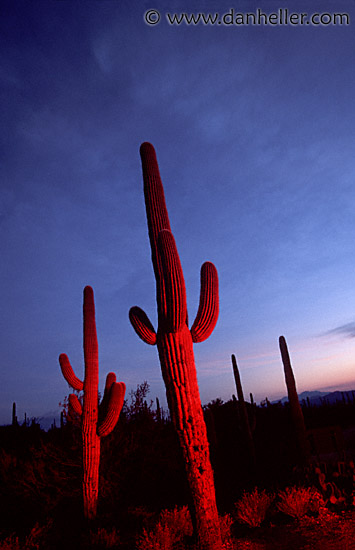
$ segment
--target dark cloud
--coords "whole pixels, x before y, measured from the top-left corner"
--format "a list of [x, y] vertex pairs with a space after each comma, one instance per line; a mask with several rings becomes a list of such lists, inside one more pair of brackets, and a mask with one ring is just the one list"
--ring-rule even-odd
[[347, 338], [354, 338], [355, 336], [355, 322], [351, 322], [346, 324], [345, 324], [334, 328], [328, 331], [323, 334], [324, 336], [331, 335], [338, 335], [343, 336]]

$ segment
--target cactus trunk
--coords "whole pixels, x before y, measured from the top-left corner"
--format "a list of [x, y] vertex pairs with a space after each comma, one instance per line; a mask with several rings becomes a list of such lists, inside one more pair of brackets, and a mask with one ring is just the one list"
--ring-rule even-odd
[[83, 421], [82, 431], [83, 451], [83, 493], [84, 515], [89, 520], [96, 518], [99, 487], [99, 475], [100, 453], [100, 439], [96, 433], [96, 426], [92, 426], [88, 424], [85, 426]]
[[178, 435], [184, 458], [187, 477], [191, 493], [200, 550], [221, 550], [222, 546], [216, 502], [213, 474], [210, 458], [206, 427], [202, 411], [193, 352], [193, 342], [201, 342], [211, 334], [217, 321], [218, 313], [218, 279], [216, 270], [213, 264], [206, 262], [201, 269], [201, 288], [199, 309], [190, 331], [187, 324], [187, 310], [184, 278], [174, 238], [171, 232], [164, 194], [155, 153], [153, 146], [145, 142], [141, 147], [144, 184], [144, 190], [153, 265], [156, 279], [156, 293], [158, 312], [158, 329], [156, 333], [144, 311], [137, 307], [130, 308], [130, 320], [139, 337], [149, 345], [157, 345], [170, 413]]
[[82, 423], [83, 457], [83, 482], [84, 514], [88, 519], [92, 519], [96, 516], [98, 495], [100, 452], [100, 440], [97, 434], [98, 408], [98, 387], [99, 377], [98, 346], [96, 330], [94, 304], [93, 299], [84, 301], [83, 315], [84, 313], [84, 351], [85, 369]]
[[307, 463], [310, 454], [303, 414], [299, 401], [297, 390], [286, 341], [284, 337], [280, 336], [279, 341], [279, 345], [283, 364], [289, 403], [297, 442], [298, 454], [298, 461], [302, 465]]
[[215, 545], [219, 538], [219, 532], [218, 515], [215, 498], [214, 476], [211, 465], [206, 426], [203, 415], [196, 374], [191, 335], [186, 325], [180, 334], [165, 334], [160, 338], [158, 333], [157, 345], [167, 394], [167, 399], [171, 415], [183, 453], [188, 482], [194, 507], [193, 512], [195, 519], [201, 549], [220, 549], [219, 542]]

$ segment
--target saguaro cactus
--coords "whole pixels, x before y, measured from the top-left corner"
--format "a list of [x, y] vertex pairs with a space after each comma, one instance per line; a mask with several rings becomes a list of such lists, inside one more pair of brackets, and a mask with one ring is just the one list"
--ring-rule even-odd
[[244, 433], [245, 440], [250, 460], [250, 465], [251, 473], [255, 475], [256, 465], [256, 461], [255, 448], [251, 429], [247, 410], [244, 398], [242, 386], [239, 371], [237, 364], [236, 358], [233, 353], [231, 357], [238, 398], [238, 402], [240, 409], [241, 421], [242, 429]]
[[218, 318], [218, 278], [216, 269], [210, 261], [203, 264], [201, 270], [201, 286], [199, 307], [196, 318], [189, 331], [188, 325], [185, 284], [182, 270], [174, 238], [171, 232], [162, 183], [160, 177], [155, 151], [151, 143], [143, 143], [140, 149], [143, 172], [145, 200], [152, 257], [156, 281], [156, 291], [158, 314], [158, 329], [156, 333], [144, 310], [137, 307], [131, 308], [129, 315], [134, 329], [142, 340], [151, 345], [157, 345], [171, 416], [178, 434], [184, 457], [187, 475], [192, 497], [200, 548], [204, 550], [220, 550], [222, 547], [216, 503], [213, 473], [210, 460], [207, 436], [198, 387], [192, 344], [203, 341], [212, 333]]
[[81, 416], [81, 426], [83, 446], [83, 492], [84, 514], [87, 519], [92, 519], [96, 516], [98, 495], [100, 451], [100, 438], [109, 434], [115, 426], [119, 417], [123, 404], [126, 386], [123, 382], [116, 383], [116, 375], [112, 372], [107, 375], [103, 399], [99, 406], [98, 385], [98, 346], [96, 330], [94, 298], [92, 287], [86, 286], [84, 290], [84, 304], [83, 308], [84, 326], [84, 351], [85, 371], [84, 382], [76, 377], [66, 354], [60, 354], [59, 359], [62, 372], [65, 379], [72, 388], [79, 391], [83, 390], [83, 406], [75, 394], [69, 394], [69, 405], [75, 413]]
[[306, 463], [309, 457], [309, 448], [303, 414], [299, 401], [296, 386], [296, 384], [291, 364], [287, 346], [284, 336], [279, 336], [279, 343], [284, 370], [286, 384], [290, 408], [296, 436], [299, 455], [299, 462], [302, 464]]

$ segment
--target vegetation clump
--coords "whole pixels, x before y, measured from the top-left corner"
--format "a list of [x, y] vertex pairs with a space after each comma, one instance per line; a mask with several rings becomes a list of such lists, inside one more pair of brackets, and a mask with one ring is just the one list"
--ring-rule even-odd
[[279, 500], [277, 504], [277, 509], [289, 516], [298, 520], [302, 519], [306, 514], [313, 513], [318, 513], [321, 506], [325, 504], [321, 494], [317, 489], [310, 487], [299, 487], [295, 486], [293, 487], [288, 487], [284, 490], [279, 492], [278, 497]]
[[242, 497], [235, 505], [237, 520], [248, 525], [250, 527], [255, 528], [260, 526], [264, 522], [267, 513], [274, 499], [274, 496], [267, 494], [265, 490], [260, 491], [256, 487], [251, 493], [244, 492]]

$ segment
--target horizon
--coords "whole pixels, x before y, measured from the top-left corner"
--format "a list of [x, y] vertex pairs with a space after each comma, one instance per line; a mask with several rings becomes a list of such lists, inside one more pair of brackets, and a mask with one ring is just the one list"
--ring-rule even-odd
[[[35, 420], [35, 422], [40, 424], [42, 429], [48, 430], [54, 419], [58, 428], [60, 424], [60, 413], [62, 409], [58, 406], [57, 410], [48, 411], [39, 416], [28, 415], [26, 410], [23, 413], [21, 419], [17, 413], [16, 415], [19, 425], [23, 424], [25, 420], [25, 412], [26, 416], [27, 422]], [[311, 390], [304, 390], [301, 392], [297, 392], [299, 397], [304, 393], [321, 392], [321, 393], [330, 394], [337, 391], [342, 392], [355, 392], [355, 382], [354, 380], [352, 387], [348, 387], [348, 383], [344, 388], [330, 386], [330, 388], [317, 389]], [[254, 401], [257, 406], [261, 406], [261, 402], [267, 398], [268, 398], [272, 405], [285, 399], [288, 399], [286, 390], [285, 395], [276, 397], [265, 396], [264, 398], [254, 399]], [[152, 397], [150, 390], [146, 398], [147, 403], [152, 402], [152, 409], [156, 411], [156, 397]], [[12, 415], [12, 406], [9, 416], [9, 422], [0, 424], [0, 427], [11, 425]], [[167, 411], [169, 410], [166, 402], [162, 404], [160, 401], [161, 410]], [[221, 402], [225, 403], [232, 400], [232, 394], [230, 398], [225, 400], [223, 398]], [[250, 396], [244, 395], [245, 401], [250, 403]], [[124, 396], [129, 405], [129, 392]], [[208, 403], [202, 403], [202, 407], [208, 405]], [[18, 411], [17, 402], [16, 404], [16, 414]], [[220, 399], [218, 396], [214, 399]], [[22, 412], [21, 408], [18, 409]]]
[[[146, 379], [153, 401], [157, 396], [165, 409], [166, 399], [157, 351], [139, 340], [128, 320], [128, 310], [136, 304], [145, 310], [156, 328], [155, 282], [148, 239], [139, 145], [148, 140], [156, 149], [171, 224], [184, 272], [190, 323], [198, 309], [200, 268], [204, 261], [213, 261], [219, 274], [220, 312], [216, 328], [206, 342], [193, 346], [202, 404], [219, 397], [227, 402], [236, 391], [230, 357], [236, 355], [245, 397], [252, 393], [257, 402], [287, 393], [277, 338], [285, 335], [298, 391], [355, 386], [355, 290], [354, 281], [355, 235], [354, 138], [355, 116], [355, 66], [354, 3], [342, 2], [350, 16], [350, 25], [302, 26], [170, 26], [164, 16], [157, 26], [144, 23], [145, 1], [130, 7], [111, 2], [2, 2], [2, 52], [3, 115], [0, 216], [2, 228], [0, 284], [2, 289], [0, 424], [6, 423], [15, 401], [20, 414], [37, 417], [55, 409], [69, 392], [59, 367], [58, 354], [66, 352], [79, 379], [83, 372], [82, 329], [82, 295], [86, 284], [94, 288], [99, 351], [100, 392], [107, 372], [114, 371], [130, 392]], [[250, 0], [241, 4], [250, 11], [256, 6], [267, 13], [278, 6], [276, 2]], [[321, 9], [333, 13], [334, 1], [325, 0]], [[288, 0], [288, 9], [300, 12], [299, 2]], [[176, 14], [186, 8], [180, 0], [173, 3]], [[204, 11], [216, 11], [216, 5], [205, 0]]]

